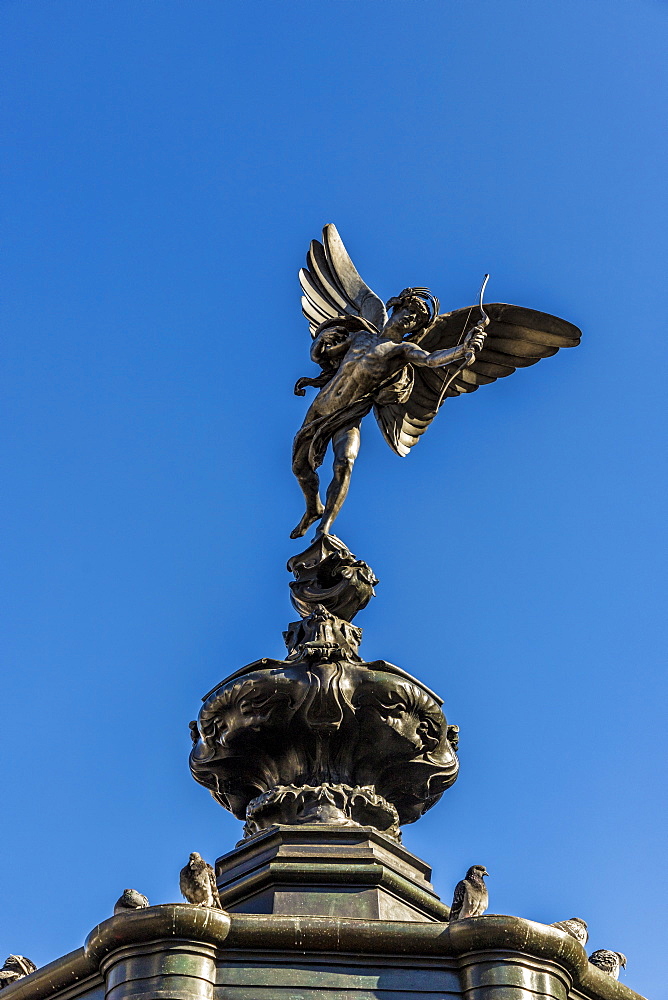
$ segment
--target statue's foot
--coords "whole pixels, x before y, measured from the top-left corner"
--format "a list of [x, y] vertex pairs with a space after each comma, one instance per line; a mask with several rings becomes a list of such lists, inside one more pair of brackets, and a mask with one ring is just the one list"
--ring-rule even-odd
[[307, 510], [302, 518], [290, 535], [290, 538], [295, 539], [303, 536], [311, 525], [320, 518], [324, 512], [324, 508], [321, 504], [320, 510]]

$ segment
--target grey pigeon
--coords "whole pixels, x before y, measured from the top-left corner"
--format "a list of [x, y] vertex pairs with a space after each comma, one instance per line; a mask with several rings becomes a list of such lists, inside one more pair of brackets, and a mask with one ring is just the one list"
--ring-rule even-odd
[[587, 924], [582, 918], [574, 917], [566, 920], [555, 922], [550, 925], [567, 933], [573, 937], [584, 947], [589, 939]]
[[589, 962], [606, 974], [618, 981], [621, 967], [626, 968], [626, 964], [627, 960], [625, 955], [605, 949], [600, 949], [593, 952], [589, 957]]
[[144, 895], [133, 889], [125, 889], [122, 895], [117, 901], [114, 906], [114, 915], [148, 907], [150, 904], [148, 898]]
[[219, 896], [213, 869], [196, 851], [190, 854], [189, 861], [180, 873], [180, 890], [185, 899], [190, 903], [200, 906], [223, 909]]
[[489, 875], [485, 867], [480, 865], [476, 865], [469, 868], [464, 879], [459, 882], [455, 888], [450, 915], [450, 922], [484, 914], [488, 906], [488, 892], [483, 878]]
[[37, 966], [30, 960], [21, 955], [9, 955], [5, 961], [0, 973], [0, 990], [23, 978], [36, 970]]

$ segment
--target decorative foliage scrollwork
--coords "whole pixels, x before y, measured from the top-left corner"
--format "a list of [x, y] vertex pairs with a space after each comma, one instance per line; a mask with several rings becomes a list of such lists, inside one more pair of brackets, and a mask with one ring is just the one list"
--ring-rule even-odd
[[193, 736], [197, 737], [190, 758], [191, 773], [227, 809], [247, 822], [247, 832], [255, 832], [269, 823], [326, 822], [364, 823], [389, 832], [399, 823], [413, 822], [453, 784], [458, 774], [458, 761], [448, 735], [448, 726], [437, 698], [412, 677], [382, 660], [369, 663], [347, 659], [317, 659], [304, 650], [301, 660], [260, 660], [222, 683], [204, 702]]

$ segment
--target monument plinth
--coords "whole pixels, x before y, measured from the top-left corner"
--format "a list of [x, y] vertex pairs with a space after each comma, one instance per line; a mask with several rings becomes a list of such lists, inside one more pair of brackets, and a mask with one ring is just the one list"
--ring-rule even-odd
[[428, 865], [406, 850], [395, 838], [384, 835], [375, 828], [356, 825], [317, 824], [275, 825], [238, 845], [236, 849], [216, 860], [216, 874], [221, 900], [225, 909], [231, 912], [359, 917], [369, 919], [433, 921], [447, 919], [448, 909], [439, 899], [430, 882], [431, 871]]

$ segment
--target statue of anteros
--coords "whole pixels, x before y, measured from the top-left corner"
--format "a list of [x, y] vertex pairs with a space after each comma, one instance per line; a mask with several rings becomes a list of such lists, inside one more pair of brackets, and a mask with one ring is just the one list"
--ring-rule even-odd
[[[559, 348], [578, 345], [581, 334], [575, 326], [556, 317], [525, 308], [504, 304], [482, 305], [482, 288], [479, 305], [440, 315], [438, 299], [426, 288], [407, 288], [385, 304], [363, 281], [352, 263], [335, 227], [330, 224], [323, 229], [323, 243], [313, 240], [307, 258], [307, 268], [299, 272], [303, 292], [302, 305], [313, 339], [311, 358], [323, 370], [319, 377], [298, 379], [294, 394], [305, 395], [305, 385], [320, 388], [294, 440], [292, 466], [306, 499], [306, 511], [290, 537], [299, 538], [319, 519], [319, 533], [329, 534], [347, 494], [352, 470], [360, 445], [360, 423], [372, 408], [386, 441], [399, 456], [406, 456], [432, 421], [446, 397], [467, 393], [556, 353]], [[331, 441], [334, 455], [333, 477], [322, 505], [317, 471]], [[469, 320], [476, 307], [481, 317], [469, 329]]]

